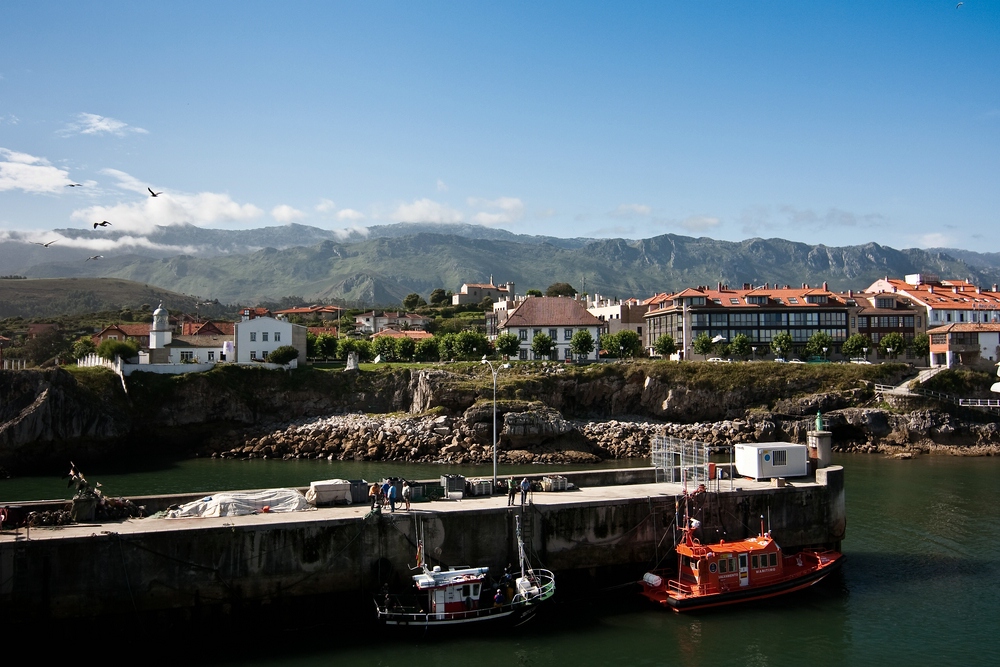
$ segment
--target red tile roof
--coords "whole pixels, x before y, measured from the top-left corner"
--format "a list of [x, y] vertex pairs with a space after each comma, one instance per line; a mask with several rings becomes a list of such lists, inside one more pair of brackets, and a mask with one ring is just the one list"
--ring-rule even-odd
[[425, 331], [415, 330], [404, 330], [404, 331], [389, 329], [384, 329], [381, 331], [372, 335], [372, 338], [379, 337], [404, 338], [410, 338], [416, 340], [421, 340], [431, 338], [433, 338], [433, 334]]
[[321, 335], [329, 335], [338, 336], [338, 327], [327, 327], [311, 326], [307, 328], [307, 333], [311, 333], [318, 336]]
[[953, 323], [933, 328], [927, 331], [928, 334], [938, 334], [954, 332], [1000, 332], [1000, 322], [994, 322], [992, 323]]
[[582, 303], [570, 297], [531, 297], [526, 299], [515, 309], [510, 313], [502, 328], [554, 326], [603, 326], [603, 322], [587, 311]]
[[181, 335], [189, 336], [196, 335], [218, 335], [233, 336], [235, 332], [235, 323], [231, 322], [213, 321], [208, 321], [204, 322], [183, 322]]

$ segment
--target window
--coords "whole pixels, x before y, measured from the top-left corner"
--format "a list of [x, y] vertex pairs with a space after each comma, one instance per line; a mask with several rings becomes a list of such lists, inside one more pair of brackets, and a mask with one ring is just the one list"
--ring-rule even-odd
[[251, 351], [250, 353], [250, 357], [251, 359], [255, 359], [257, 358], [257, 354], [256, 351]]
[[752, 555], [751, 564], [752, 569], [759, 569], [759, 556], [757, 555]]
[[564, 353], [564, 358], [568, 360], [572, 360], [572, 353], [570, 349], [571, 348], [565, 348]]
[[533, 338], [541, 333], [541, 330], [539, 329], [533, 329], [533, 331], [532, 338]]
[[268, 332], [262, 332], [262, 342], [268, 342], [269, 338], [268, 337]]
[[193, 360], [193, 351], [182, 351], [180, 357], [182, 361], [189, 361]]
[[748, 304], [763, 305], [767, 304], [768, 296], [747, 296], [746, 300]]
[[740, 303], [739, 299], [731, 296], [730, 300], [730, 304], [733, 305], [739, 305]]
[[528, 340], [527, 339], [527, 330], [525, 329], [519, 329], [518, 332], [518, 336], [519, 340], [524, 341]]
[[573, 333], [573, 329], [571, 328], [567, 328], [565, 329], [564, 330], [564, 340], [569, 342], [572, 338]]
[[256, 332], [250, 332], [250, 340], [251, 342], [255, 342], [257, 340], [256, 336]]
[[118, 336], [115, 334], [110, 334], [112, 335], [108, 335], [107, 338], [109, 340], [118, 340]]
[[550, 329], [549, 328], [548, 333], [549, 338], [553, 341], [557, 341], [558, 339], [558, 330], [556, 329]]
[[274, 332], [274, 339], [273, 337], [274, 342], [280, 342], [281, 338], [280, 337], [280, 332]]
[[215, 353], [214, 351], [210, 351], [208, 352], [207, 353], [207, 357], [208, 361], [215, 361]]
[[523, 361], [528, 359], [527, 358], [527, 350], [525, 349], [519, 349], [519, 359]]
[[777, 554], [772, 552], [773, 553], [768, 554], [768, 558], [769, 564], [771, 567], [775, 567], [777, 564]]
[[788, 303], [793, 304], [798, 304], [798, 299], [795, 297], [789, 297], [788, 299]]

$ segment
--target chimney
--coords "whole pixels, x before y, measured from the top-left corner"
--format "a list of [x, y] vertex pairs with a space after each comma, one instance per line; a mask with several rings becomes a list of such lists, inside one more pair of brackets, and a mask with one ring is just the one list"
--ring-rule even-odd
[[992, 286], [992, 290], [993, 292], [997, 292], [998, 290], [998, 284], [994, 283]]
[[722, 291], [723, 287], [723, 285], [721, 281], [719, 282], [718, 283], [718, 291]]
[[853, 297], [853, 291], [854, 290], [850, 289], [848, 291], [848, 297], [851, 298]]
[[828, 284], [825, 280], [822, 284], [822, 288], [824, 291], [828, 291]]
[[933, 285], [929, 285], [928, 288], [928, 290], [930, 294], [934, 294], [934, 287]]

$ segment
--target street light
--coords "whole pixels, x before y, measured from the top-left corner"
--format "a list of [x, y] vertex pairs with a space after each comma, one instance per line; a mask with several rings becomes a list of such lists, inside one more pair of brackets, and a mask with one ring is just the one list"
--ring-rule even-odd
[[889, 360], [891, 361], [892, 358], [893, 348], [889, 347], [886, 348], [887, 351]]
[[864, 357], [865, 357], [865, 361], [867, 361], [868, 347], [863, 347]]
[[828, 347], [823, 347], [822, 349], [824, 357], [824, 361], [826, 361], [826, 357], [828, 349]]
[[495, 493], [497, 486], [497, 451], [498, 445], [496, 423], [496, 397], [497, 377], [500, 370], [510, 368], [510, 363], [505, 363], [494, 368], [491, 362], [484, 355], [480, 364], [487, 364], [492, 374], [493, 382], [493, 453], [493, 484], [492, 489]]
[[755, 357], [757, 348], [757, 346], [752, 346], [752, 360], [755, 361]]

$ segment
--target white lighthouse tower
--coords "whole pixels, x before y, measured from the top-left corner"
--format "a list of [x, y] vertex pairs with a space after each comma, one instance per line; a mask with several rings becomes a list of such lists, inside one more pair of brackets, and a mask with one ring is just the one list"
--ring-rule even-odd
[[150, 331], [150, 339], [149, 346], [151, 350], [164, 348], [170, 344], [172, 340], [172, 333], [170, 329], [168, 311], [164, 309], [161, 302], [153, 314], [153, 322]]

